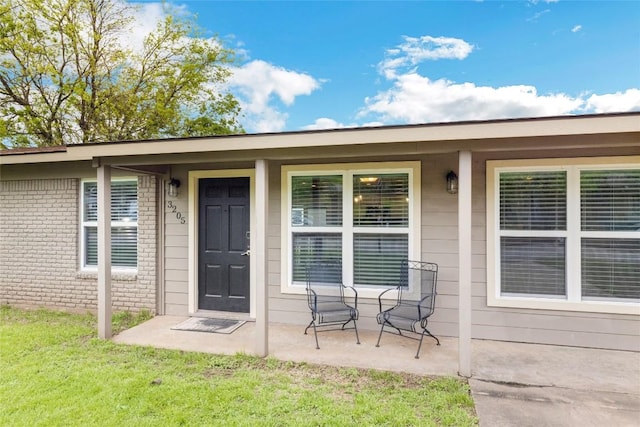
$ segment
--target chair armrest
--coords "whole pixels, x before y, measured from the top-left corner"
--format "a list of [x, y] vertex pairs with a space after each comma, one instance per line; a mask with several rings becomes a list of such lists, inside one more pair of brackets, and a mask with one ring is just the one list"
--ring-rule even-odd
[[[378, 297], [379, 308], [379, 312], [381, 312], [383, 311], [382, 306], [382, 299], [385, 294], [390, 291], [394, 291], [395, 290], [399, 292], [400, 290], [400, 286], [395, 286], [397, 287], [389, 288], [380, 293]], [[396, 306], [398, 302], [399, 301], [396, 301]]]
[[312, 289], [307, 287], [306, 289], [307, 293], [308, 307], [313, 311], [317, 311], [317, 293]]
[[357, 310], [358, 298], [358, 294], [356, 289], [352, 286], [348, 286], [342, 285], [343, 289], [351, 289], [351, 290], [354, 294], [354, 308], [356, 308]]

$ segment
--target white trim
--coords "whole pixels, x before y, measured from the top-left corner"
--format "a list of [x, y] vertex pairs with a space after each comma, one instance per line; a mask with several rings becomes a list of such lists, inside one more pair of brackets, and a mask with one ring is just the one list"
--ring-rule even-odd
[[[581, 270], [580, 256], [581, 248], [580, 239], [586, 237], [640, 238], [640, 233], [632, 231], [618, 232], [580, 232], [580, 170], [630, 169], [640, 167], [640, 156], [622, 156], [616, 157], [563, 158], [545, 159], [526, 159], [487, 161], [486, 166], [487, 264], [487, 306], [549, 310], [628, 314], [640, 314], [640, 302], [590, 300], [581, 297]], [[533, 234], [525, 231], [499, 231], [499, 172], [554, 170], [563, 170], [567, 172], [567, 230], [557, 231], [537, 231]], [[529, 235], [562, 237], [566, 237], [567, 295], [563, 297], [500, 295], [500, 262], [498, 250], [500, 236], [531, 236]]]
[[[98, 227], [98, 220], [94, 221], [85, 221], [84, 218], [85, 201], [84, 188], [85, 183], [98, 183], [97, 178], [84, 178], [80, 180], [80, 200], [79, 213], [79, 236], [80, 244], [79, 268], [80, 272], [97, 273], [98, 269], [98, 265], [86, 265], [86, 242], [85, 229], [88, 227]], [[139, 199], [140, 190], [138, 176], [116, 177], [111, 176], [110, 183], [119, 182], [136, 182], [136, 198]], [[137, 274], [139, 258], [137, 260], [136, 267], [120, 266], [112, 264], [111, 269], [112, 273], [133, 274]], [[111, 228], [132, 226], [136, 226], [137, 235], [139, 238], [139, 228], [138, 224], [139, 218], [139, 204], [138, 206], [137, 219], [135, 222], [115, 221], [111, 221]], [[136, 247], [136, 253], [137, 259], [139, 254]]]
[[[409, 222], [408, 227], [389, 228], [357, 227], [358, 232], [367, 232], [383, 234], [402, 234], [408, 236], [408, 255], [410, 259], [421, 259], [421, 161], [407, 161], [405, 162], [392, 162], [344, 163], [315, 165], [285, 165], [281, 167], [281, 290], [282, 294], [302, 294], [306, 293], [304, 284], [296, 284], [290, 283], [292, 275], [292, 263], [290, 250], [292, 230], [298, 228], [291, 226], [291, 214], [289, 208], [292, 202], [292, 195], [289, 190], [292, 176], [327, 175], [343, 175], [343, 217], [352, 219], [353, 213], [352, 198], [353, 186], [351, 177], [355, 174], [374, 174], [407, 173], [409, 178]], [[344, 284], [351, 286], [353, 277], [353, 267], [351, 262], [353, 251], [353, 242], [349, 239], [342, 238], [343, 261], [343, 276]], [[298, 231], [307, 232], [321, 231], [327, 233], [336, 233], [354, 235], [354, 227], [343, 221], [342, 226], [326, 227], [300, 227]], [[360, 285], [356, 287], [361, 298], [376, 298], [383, 291], [381, 287], [364, 286]], [[414, 297], [419, 296], [419, 289], [411, 286], [408, 294]]]
[[[195, 315], [198, 311], [198, 227], [199, 223], [198, 212], [198, 184], [200, 179], [207, 178], [249, 178], [250, 182], [250, 247], [254, 247], [254, 231], [256, 227], [255, 208], [255, 169], [230, 169], [228, 170], [193, 170], [188, 172], [188, 216], [191, 220], [188, 230], [188, 310], [190, 315]], [[250, 311], [249, 316], [255, 319], [256, 309], [256, 267], [254, 257], [250, 257]]]

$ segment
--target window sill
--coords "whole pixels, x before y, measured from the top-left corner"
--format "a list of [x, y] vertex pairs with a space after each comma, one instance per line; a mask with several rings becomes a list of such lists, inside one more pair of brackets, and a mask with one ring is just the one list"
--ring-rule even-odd
[[[113, 281], [126, 282], [133, 282], [137, 281], [137, 271], [112, 271], [111, 278]], [[94, 270], [78, 271], [75, 278], [82, 279], [86, 279], [97, 280], [98, 276], [98, 272]]]
[[564, 300], [537, 298], [509, 297], [487, 297], [487, 306], [492, 307], [545, 310], [578, 312], [640, 315], [640, 303], [630, 302], [626, 303], [622, 302], [586, 301], [576, 302]]
[[[381, 293], [390, 288], [384, 287], [375, 288], [367, 287], [355, 287], [359, 299], [366, 299], [377, 300]], [[305, 285], [291, 285], [287, 286], [282, 286], [281, 291], [282, 294], [295, 295], [306, 295], [306, 289]], [[397, 300], [397, 293], [393, 292], [389, 292], [383, 296], [382, 300]], [[415, 298], [412, 294], [405, 290], [403, 292], [403, 298], [420, 300], [420, 297]], [[348, 299], [354, 296], [350, 289], [345, 291], [345, 297]], [[328, 286], [326, 295], [330, 295], [330, 290], [333, 290], [331, 286]], [[389, 287], [392, 289], [395, 287]]]

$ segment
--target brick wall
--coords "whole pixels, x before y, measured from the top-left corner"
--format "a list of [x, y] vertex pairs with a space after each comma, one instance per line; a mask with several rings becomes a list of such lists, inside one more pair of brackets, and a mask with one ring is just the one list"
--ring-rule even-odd
[[[80, 179], [50, 179], [42, 180], [0, 181], [0, 303], [17, 305], [92, 311], [97, 310], [97, 273], [80, 271]], [[114, 275], [112, 285], [113, 310], [139, 311], [145, 309], [156, 313], [156, 178], [152, 176], [138, 177], [138, 274]]]

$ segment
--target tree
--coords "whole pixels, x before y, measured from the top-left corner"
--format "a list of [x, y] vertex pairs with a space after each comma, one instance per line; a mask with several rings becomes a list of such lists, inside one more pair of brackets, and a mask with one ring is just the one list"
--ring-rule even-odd
[[243, 131], [237, 120], [241, 108], [234, 96], [224, 90], [224, 84], [230, 73], [228, 66], [233, 60], [233, 52], [223, 47], [217, 38], [203, 38], [192, 17], [169, 13], [144, 40], [142, 48], [126, 47], [127, 37], [130, 33], [136, 10], [123, 0], [0, 0], [0, 141], [5, 147], [42, 146], [95, 142], [238, 133]]

